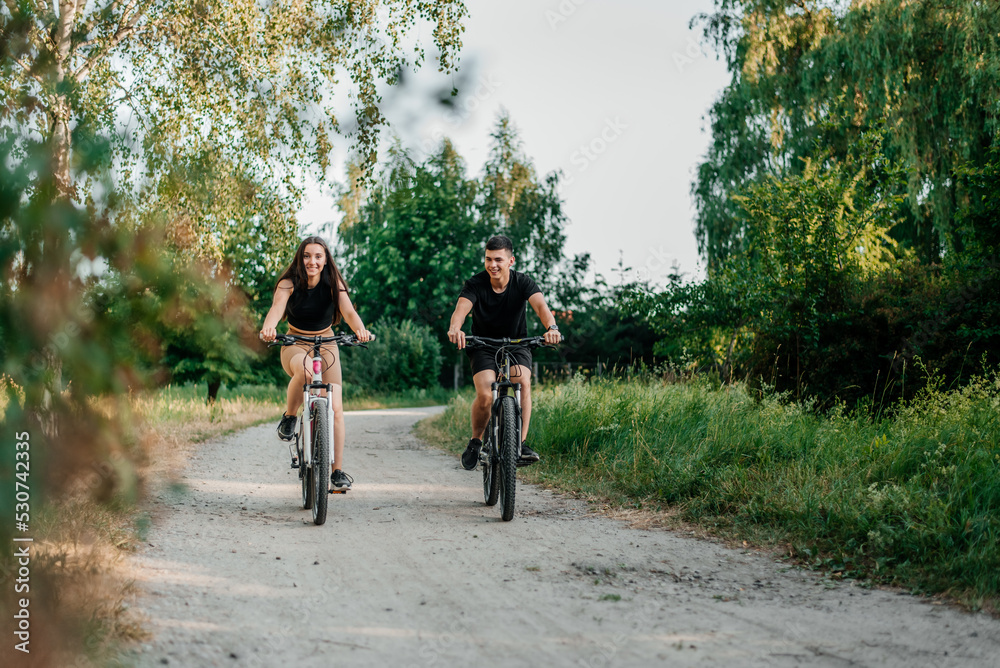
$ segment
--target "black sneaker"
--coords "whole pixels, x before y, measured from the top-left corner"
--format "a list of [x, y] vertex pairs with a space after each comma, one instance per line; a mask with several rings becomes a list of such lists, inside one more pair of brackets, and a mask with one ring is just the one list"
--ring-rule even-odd
[[517, 463], [522, 466], [532, 464], [538, 462], [540, 459], [540, 455], [527, 445], [526, 442], [522, 442], [521, 447], [521, 454]]
[[281, 420], [277, 428], [278, 435], [282, 440], [289, 441], [293, 440], [297, 418], [294, 415], [290, 416], [283, 414]]
[[479, 461], [479, 456], [482, 445], [482, 440], [475, 438], [469, 440], [469, 442], [461, 457], [461, 460], [464, 470], [471, 470], [475, 469]]
[[345, 491], [351, 488], [354, 479], [340, 469], [337, 469], [332, 472], [331, 479], [332, 487], [334, 491]]

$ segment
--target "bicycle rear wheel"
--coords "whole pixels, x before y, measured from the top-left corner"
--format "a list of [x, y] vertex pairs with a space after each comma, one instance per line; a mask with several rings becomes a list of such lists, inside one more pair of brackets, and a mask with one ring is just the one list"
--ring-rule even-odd
[[483, 479], [484, 501], [487, 506], [493, 506], [497, 504], [499, 496], [499, 474], [498, 459], [493, 434], [493, 420], [491, 419], [488, 425], [483, 446], [485, 459], [483, 463]]
[[510, 521], [514, 514], [516, 490], [516, 466], [519, 449], [515, 408], [515, 401], [513, 397], [506, 396], [501, 398], [500, 407], [500, 437], [498, 463], [499, 497], [501, 508], [501, 520]]
[[313, 503], [312, 510], [313, 521], [317, 525], [325, 524], [329, 497], [330, 471], [330, 426], [327, 405], [325, 400], [319, 400], [313, 403], [314, 419], [312, 461], [310, 469], [311, 474]]

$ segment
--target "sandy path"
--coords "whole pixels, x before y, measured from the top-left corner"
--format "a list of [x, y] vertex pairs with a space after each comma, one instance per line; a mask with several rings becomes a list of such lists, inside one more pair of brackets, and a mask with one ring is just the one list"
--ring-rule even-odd
[[763, 557], [668, 532], [632, 530], [621, 522], [588, 515], [586, 505], [527, 485], [518, 488], [518, 514], [510, 524], [499, 521], [499, 510], [482, 505], [481, 474], [462, 470], [456, 458], [425, 448], [408, 432], [432, 408], [349, 413], [347, 469], [356, 480], [352, 493], [332, 496], [328, 524], [317, 528], [299, 504], [299, 486], [272, 426], [257, 427], [197, 449], [185, 473], [186, 491], [162, 491], [147, 546], [136, 560], [137, 578], [146, 595], [138, 601], [154, 637], [133, 656], [138, 666], [584, 666], [715, 665], [742, 666], [997, 666], [1000, 655], [1000, 622], [982, 614], [966, 614], [913, 597], [832, 582]]

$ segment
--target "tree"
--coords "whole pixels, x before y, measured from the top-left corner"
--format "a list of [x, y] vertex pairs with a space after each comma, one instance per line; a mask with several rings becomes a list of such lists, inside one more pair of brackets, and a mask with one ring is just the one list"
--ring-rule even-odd
[[[95, 176], [73, 156], [90, 157], [96, 147], [108, 152], [116, 198], [108, 213], [116, 225], [163, 225], [169, 230], [167, 245], [178, 258], [195, 258], [212, 276], [223, 276], [258, 309], [271, 277], [297, 231], [293, 214], [305, 171], [325, 177], [334, 132], [351, 134], [364, 160], [373, 161], [378, 129], [383, 123], [378, 82], [397, 83], [401, 69], [424, 61], [423, 46], [407, 36], [423, 22], [431, 21], [441, 69], [454, 68], [465, 9], [461, 2], [386, 2], [240, 3], [228, 1], [131, 0], [24, 2], [8, 1], [0, 8], [3, 35], [0, 126], [10, 131], [14, 156], [25, 153], [28, 142], [43, 141], [52, 157], [53, 196], [94, 207]], [[226, 337], [192, 336], [186, 325], [171, 334], [168, 322], [162, 334], [171, 340], [171, 364], [189, 378], [203, 368], [212, 384], [242, 362], [228, 350], [243, 322], [230, 321]], [[352, 95], [356, 120], [342, 126], [333, 108], [337, 91]]]
[[[298, 242], [298, 224], [290, 201], [262, 171], [233, 163], [209, 144], [191, 155], [178, 156], [119, 213], [119, 223], [163, 228], [168, 231], [165, 252], [171, 253], [178, 263], [212, 276], [227, 288], [227, 294], [192, 285], [185, 288], [192, 297], [192, 307], [175, 311], [173, 320], [165, 321], [159, 333], [164, 343], [165, 357], [150, 362], [164, 365], [175, 382], [207, 382], [210, 401], [214, 401], [222, 383], [229, 384], [268, 377], [265, 360], [253, 355], [244, 343], [254, 341], [249, 332], [270, 307], [274, 278], [291, 257]], [[210, 323], [190, 317], [193, 309], [217, 314], [217, 323]]]
[[531, 160], [524, 154], [521, 141], [508, 113], [504, 111], [499, 116], [491, 137], [493, 141], [488, 160], [484, 167], [477, 209], [482, 223], [496, 233], [503, 233], [512, 239], [517, 260], [517, 269], [530, 274], [543, 290], [553, 286], [552, 280], [564, 258], [563, 253], [566, 218], [562, 211], [562, 201], [558, 194], [559, 175], [552, 172], [539, 181]]
[[697, 233], [701, 252], [712, 266], [744, 248], [748, 222], [732, 196], [767, 177], [801, 173], [807, 159], [828, 150], [842, 158], [859, 136], [884, 120], [889, 129], [884, 153], [907, 169], [910, 177], [899, 189], [905, 195], [892, 236], [930, 263], [964, 248], [968, 235], [953, 225], [955, 213], [967, 203], [970, 193], [955, 175], [963, 165], [982, 166], [1000, 121], [1000, 46], [995, 37], [1000, 29], [1000, 15], [994, 3], [968, 0], [903, 3], [886, 0], [843, 2], [812, 0], [717, 0], [715, 13], [704, 18], [706, 35], [724, 54], [733, 79], [711, 110], [712, 143], [692, 189], [698, 208]]
[[[107, 0], [87, 3], [71, 0], [18, 2], [5, 0], [0, 13], [5, 40], [0, 98], [7, 109], [16, 104], [17, 113], [3, 119], [51, 145], [56, 189], [64, 198], [77, 196], [72, 157], [75, 127], [85, 119], [94, 132], [110, 140], [125, 182], [134, 167], [153, 175], [174, 156], [207, 138], [215, 148], [236, 162], [268, 168], [293, 191], [296, 171], [315, 168], [322, 177], [327, 167], [333, 132], [347, 129], [366, 163], [374, 161], [378, 128], [386, 121], [379, 107], [378, 82], [396, 83], [401, 69], [425, 60], [423, 45], [407, 43], [409, 33], [420, 23], [430, 21], [440, 69], [451, 70], [455, 66], [466, 9], [460, 0], [361, 2], [237, 2], [230, 0]], [[356, 118], [353, 126], [341, 126], [332, 98], [344, 75], [351, 86]]]
[[212, 272], [231, 272], [227, 279], [256, 310], [269, 307], [273, 288], [273, 278], [288, 261], [298, 244], [298, 225], [293, 203], [270, 178], [265, 170], [231, 161], [215, 146], [204, 144], [195, 151], [177, 157], [143, 188], [120, 216], [123, 222], [139, 225], [158, 225], [167, 230], [171, 248], [181, 256], [205, 263]]
[[[632, 304], [649, 318], [664, 336], [659, 352], [672, 352], [676, 362], [680, 346], [687, 346], [703, 367], [716, 368], [726, 380], [744, 376], [793, 392], [797, 399], [808, 396], [856, 398], [855, 391], [868, 392], [879, 362], [868, 355], [863, 366], [856, 363], [860, 352], [854, 344], [866, 337], [854, 326], [866, 320], [863, 303], [875, 282], [900, 271], [898, 244], [891, 236], [897, 210], [895, 193], [904, 173], [883, 157], [881, 132], [864, 133], [845, 158], [806, 159], [800, 173], [762, 179], [736, 198], [747, 220], [743, 250], [710, 269], [708, 279], [698, 284], [673, 283], [659, 296], [639, 296]], [[875, 348], [882, 354], [902, 351], [903, 340], [895, 331]], [[881, 383], [885, 383], [890, 364], [881, 364]]]
[[[339, 255], [357, 307], [367, 322], [414, 320], [416, 324], [429, 326], [441, 343], [446, 342], [450, 316], [464, 282], [482, 262], [482, 247], [487, 235], [487, 229], [477, 220], [474, 209], [477, 185], [466, 177], [464, 162], [446, 139], [438, 151], [422, 164], [414, 164], [404, 150], [397, 145], [390, 153], [390, 161], [377, 184], [367, 196], [355, 222], [346, 219], [341, 227]], [[445, 361], [454, 362], [457, 353], [452, 352]]]

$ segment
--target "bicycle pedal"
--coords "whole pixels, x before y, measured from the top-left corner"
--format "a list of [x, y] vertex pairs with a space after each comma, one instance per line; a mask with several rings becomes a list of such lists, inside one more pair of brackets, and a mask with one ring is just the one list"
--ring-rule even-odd
[[345, 490], [336, 490], [331, 488], [329, 491], [329, 494], [346, 494], [348, 490], [344, 489]]

